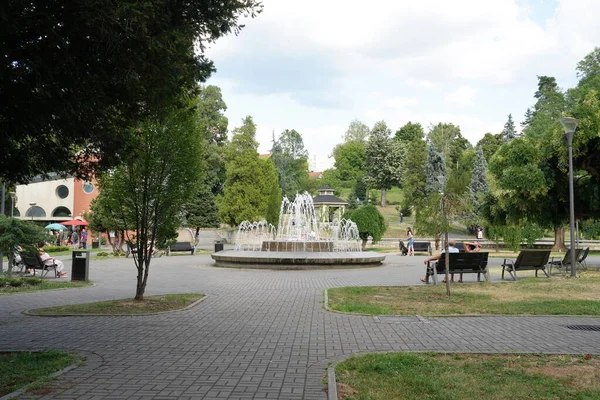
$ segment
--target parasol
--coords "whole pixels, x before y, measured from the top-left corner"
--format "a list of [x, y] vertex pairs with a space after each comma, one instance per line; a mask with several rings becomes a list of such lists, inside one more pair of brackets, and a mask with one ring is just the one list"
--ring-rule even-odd
[[85, 221], [76, 219], [72, 219], [74, 220], [66, 221], [62, 222], [63, 225], [69, 225], [78, 226], [85, 225], [89, 225], [89, 223]]
[[67, 230], [67, 227], [59, 223], [52, 223], [46, 226], [45, 225], [45, 229], [54, 230], [58, 230], [62, 231], [63, 230]]

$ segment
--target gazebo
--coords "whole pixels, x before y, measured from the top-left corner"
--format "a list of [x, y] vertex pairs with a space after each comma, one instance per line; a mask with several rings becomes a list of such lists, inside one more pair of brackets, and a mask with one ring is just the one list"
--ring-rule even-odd
[[347, 202], [334, 196], [334, 189], [327, 185], [317, 189], [318, 195], [313, 200], [316, 214], [320, 222], [332, 222], [335, 220], [340, 220], [345, 212], [346, 207], [348, 204]]

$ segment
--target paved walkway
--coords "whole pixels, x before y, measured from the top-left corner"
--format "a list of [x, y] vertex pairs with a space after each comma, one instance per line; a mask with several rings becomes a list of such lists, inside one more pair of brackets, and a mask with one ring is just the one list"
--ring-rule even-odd
[[[90, 275], [96, 286], [85, 288], [0, 296], [0, 350], [57, 348], [79, 352], [87, 356], [86, 365], [68, 372], [57, 383], [57, 390], [41, 398], [87, 399], [326, 399], [322, 382], [327, 362], [344, 358], [354, 353], [397, 350], [418, 351], [426, 350], [488, 352], [600, 353], [600, 333], [568, 330], [566, 324], [599, 324], [600, 320], [592, 318], [550, 317], [516, 317], [440, 318], [417, 322], [385, 323], [368, 316], [352, 316], [324, 311], [322, 305], [324, 288], [352, 285], [398, 285], [415, 284], [422, 273], [424, 256], [410, 257], [389, 256], [382, 267], [363, 269], [307, 271], [273, 271], [212, 268], [209, 255], [183, 256], [157, 258], [152, 262], [147, 294], [199, 292], [209, 295], [205, 301], [187, 311], [151, 316], [125, 317], [33, 317], [20, 314], [22, 310], [48, 306], [130, 297], [134, 295], [135, 271], [132, 259], [92, 261]], [[491, 259], [492, 264], [498, 264], [500, 260]], [[29, 395], [21, 398], [40, 398]]]

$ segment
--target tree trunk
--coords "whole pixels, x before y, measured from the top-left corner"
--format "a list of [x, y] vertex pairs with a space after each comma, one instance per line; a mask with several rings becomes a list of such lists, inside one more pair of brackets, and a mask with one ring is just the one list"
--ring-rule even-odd
[[381, 206], [384, 207], [386, 206], [386, 192], [387, 192], [385, 188], [382, 188], [381, 191]]
[[438, 234], [440, 233], [436, 234], [434, 239], [435, 245], [435, 249], [438, 250], [439, 250], [441, 235], [442, 234]]
[[[450, 289], [449, 268], [449, 243], [448, 232], [446, 229], [445, 236], [445, 252], [444, 256], [445, 258], [445, 271], [446, 291], [447, 295], [449, 298], [451, 294]], [[435, 271], [434, 269], [434, 273], [436, 273]]]
[[361, 246], [363, 251], [365, 250], [368, 240], [369, 239], [363, 239], [362, 242], [362, 246]]
[[564, 243], [565, 233], [564, 227], [562, 226], [555, 226], [554, 229], [554, 243], [552, 249], [554, 251], [565, 251], [566, 247]]

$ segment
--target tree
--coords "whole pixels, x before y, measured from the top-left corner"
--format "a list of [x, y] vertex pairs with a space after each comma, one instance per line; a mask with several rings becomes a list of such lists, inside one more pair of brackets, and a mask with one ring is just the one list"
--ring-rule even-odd
[[0, 253], [3, 253], [8, 259], [7, 275], [11, 277], [14, 258], [14, 254], [16, 250], [17, 246], [28, 246], [30, 250], [37, 251], [38, 243], [50, 240], [42, 228], [29, 221], [22, 220], [15, 218], [10, 218], [0, 213]]
[[365, 174], [365, 158], [366, 160], [365, 144], [357, 141], [351, 141], [336, 146], [333, 151], [335, 162], [334, 166], [339, 180], [346, 182], [353, 182], [357, 179]]
[[374, 205], [369, 204], [361, 207], [355, 210], [350, 210], [344, 214], [343, 218], [351, 220], [356, 223], [359, 231], [359, 235], [362, 241], [362, 248], [364, 249], [367, 243], [369, 237], [371, 237], [374, 243], [380, 241], [387, 228], [384, 217]]
[[502, 134], [498, 134], [486, 133], [483, 138], [478, 141], [476, 147], [481, 147], [482, 151], [483, 151], [483, 155], [486, 160], [490, 160], [491, 158], [496, 152], [503, 143]]
[[227, 133], [228, 121], [224, 114], [227, 108], [222, 98], [220, 87], [212, 86], [202, 87], [200, 94], [195, 102], [196, 112], [196, 118], [198, 129], [203, 138], [205, 143], [203, 180], [198, 186], [198, 190], [188, 203], [184, 207], [184, 225], [195, 228], [195, 237], [201, 228], [214, 228], [219, 226], [218, 209], [216, 202], [218, 196], [222, 195], [225, 178], [225, 151], [227, 143]]
[[241, 15], [255, 16], [263, 7], [256, 0], [190, 1], [103, 1], [81, 2], [75, 7], [67, 7], [63, 2], [14, 0], [0, 4], [0, 47], [3, 59], [0, 76], [0, 145], [4, 153], [0, 161], [0, 178], [23, 184], [36, 175], [51, 172], [75, 173], [79, 176], [87, 176], [101, 169], [115, 166], [131, 151], [128, 145], [139, 121], [167, 112], [164, 104], [176, 104], [178, 100], [196, 90], [198, 82], [204, 82], [214, 70], [213, 64], [203, 54], [207, 44], [231, 32], [238, 33], [241, 28], [238, 19]]
[[487, 162], [484, 155], [482, 147], [479, 147], [477, 153], [470, 184], [469, 185], [469, 194], [474, 208], [474, 212], [478, 214], [485, 196], [489, 190], [489, 186], [485, 175], [487, 170]]
[[227, 152], [226, 175], [224, 194], [220, 204], [219, 214], [221, 219], [232, 226], [237, 225], [245, 220], [252, 221], [257, 221], [267, 217], [272, 190], [267, 190], [269, 184], [275, 184], [279, 185], [276, 176], [265, 176], [265, 165], [259, 158], [257, 150], [258, 144], [255, 139], [256, 127], [250, 115], [243, 120], [242, 126], [233, 130], [233, 136]]
[[[428, 147], [427, 162], [425, 166], [425, 192], [427, 196], [433, 193], [441, 193], [444, 183], [447, 177], [446, 166], [442, 156], [434, 147], [431, 142]], [[444, 182], [443, 183], [440, 179], [441, 177]]]
[[367, 139], [370, 133], [370, 130], [368, 126], [357, 119], [354, 119], [350, 124], [347, 130], [344, 135], [344, 143], [353, 142], [364, 143]]
[[386, 190], [390, 189], [394, 181], [390, 156], [392, 152], [390, 135], [391, 133], [384, 121], [379, 121], [374, 126], [371, 132], [365, 151], [366, 157], [365, 161], [366, 169], [366, 176], [370, 184], [374, 187], [381, 190], [381, 205], [386, 206]]
[[507, 142], [517, 137], [517, 134], [514, 122], [511, 114], [508, 114], [508, 119], [504, 126], [504, 128], [502, 132], [502, 136], [504, 141]]
[[107, 205], [118, 214], [122, 225], [134, 231], [134, 237], [128, 239], [137, 243], [137, 251], [132, 254], [137, 271], [136, 300], [143, 300], [148, 277], [153, 247], [157, 243], [164, 243], [175, 236], [182, 217], [181, 208], [195, 192], [195, 186], [201, 177], [202, 137], [198, 131], [192, 105], [188, 103], [188, 109], [173, 109], [169, 117], [158, 119], [150, 119], [139, 125], [130, 137], [133, 142], [124, 164], [109, 173], [102, 175], [99, 180], [100, 189], [106, 196]]
[[264, 217], [267, 222], [277, 227], [279, 220], [279, 214], [282, 201], [282, 191], [278, 182], [278, 172], [276, 167], [273, 162], [272, 158], [267, 159], [260, 159], [261, 169], [261, 184], [263, 193], [265, 193], [265, 208]]
[[448, 167], [456, 160], [450, 158], [452, 154], [454, 154], [452, 143], [459, 138], [463, 140], [459, 127], [449, 123], [439, 123], [434, 126], [432, 125], [427, 136], [429, 141], [442, 156]]
[[293, 197], [308, 180], [308, 153], [304, 147], [302, 136], [295, 130], [289, 130], [285, 129], [273, 144], [271, 151], [271, 159], [277, 170], [280, 185], [283, 195]]
[[423, 140], [424, 136], [424, 132], [421, 124], [417, 123], [413, 123], [409, 121], [409, 122], [396, 131], [395, 136], [396, 139], [401, 141], [410, 143], [416, 141]]

